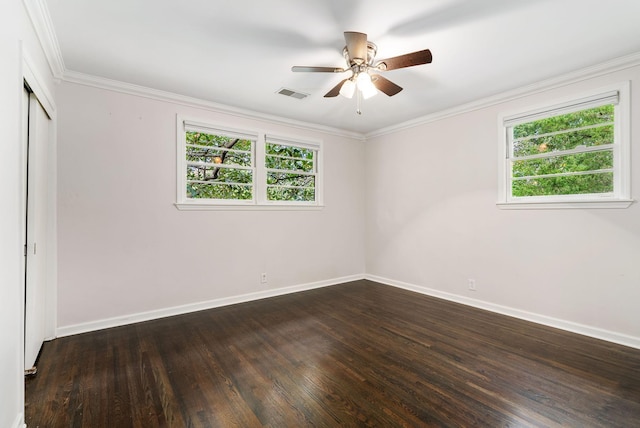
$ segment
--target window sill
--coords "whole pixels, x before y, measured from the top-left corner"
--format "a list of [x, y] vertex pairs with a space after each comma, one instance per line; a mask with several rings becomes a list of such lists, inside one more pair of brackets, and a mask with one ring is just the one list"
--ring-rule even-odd
[[551, 209], [622, 209], [627, 208], [635, 201], [632, 199], [618, 199], [612, 200], [558, 201], [549, 201], [509, 202], [500, 202], [496, 204], [499, 209], [508, 210], [518, 210]]
[[181, 211], [263, 211], [318, 211], [323, 209], [325, 205], [309, 205], [287, 204], [272, 204], [266, 205], [244, 204], [213, 204], [193, 202], [187, 203], [175, 203], [176, 208]]

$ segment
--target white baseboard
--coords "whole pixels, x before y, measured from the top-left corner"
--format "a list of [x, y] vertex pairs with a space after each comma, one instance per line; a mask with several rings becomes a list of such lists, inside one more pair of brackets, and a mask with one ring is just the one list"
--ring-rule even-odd
[[58, 327], [56, 331], [56, 337], [61, 337], [94, 331], [162, 318], [230, 305], [309, 290], [364, 279], [365, 274], [359, 274], [322, 281], [275, 289], [207, 301], [133, 314], [77, 324], [68, 326]]
[[595, 338], [638, 349], [640, 349], [640, 338], [631, 336], [573, 322], [508, 307], [445, 292], [440, 291], [433, 289], [373, 275], [366, 274], [364, 279], [384, 284], [462, 304], [536, 323]]
[[13, 428], [26, 428], [26, 424], [25, 424], [23, 416], [25, 416], [21, 413], [19, 413], [16, 417], [16, 418], [14, 422], [11, 426]]
[[61, 337], [94, 331], [198, 311], [288, 294], [364, 279], [396, 287], [493, 312], [595, 338], [635, 348], [640, 350], [640, 338], [626, 335], [573, 322], [542, 315], [445, 292], [430, 288], [369, 274], [359, 274], [322, 281], [275, 289], [201, 302], [167, 308], [62, 327], [57, 328], [56, 336]]

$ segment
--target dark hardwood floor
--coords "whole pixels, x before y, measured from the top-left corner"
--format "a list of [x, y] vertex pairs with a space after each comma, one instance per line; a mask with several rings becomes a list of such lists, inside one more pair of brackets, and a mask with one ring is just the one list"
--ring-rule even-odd
[[333, 427], [337, 426], [550, 427], [640, 427], [640, 351], [366, 281], [357, 282], [59, 339], [44, 344], [36, 376], [26, 381], [26, 420], [29, 427]]

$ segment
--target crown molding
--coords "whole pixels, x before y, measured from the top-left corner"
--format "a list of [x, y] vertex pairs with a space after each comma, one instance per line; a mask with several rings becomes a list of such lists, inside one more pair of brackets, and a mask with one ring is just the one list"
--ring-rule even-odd
[[24, 7], [35, 31], [40, 44], [43, 50], [54, 79], [62, 79], [65, 72], [65, 68], [62, 55], [48, 9], [44, 0], [23, 0]]
[[599, 64], [568, 73], [512, 90], [447, 109], [427, 115], [395, 125], [387, 127], [365, 134], [366, 139], [377, 137], [416, 127], [451, 117], [489, 107], [528, 96], [554, 89], [640, 65], [640, 52], [638, 52]]
[[209, 101], [86, 74], [66, 69], [60, 48], [45, 0], [23, 0], [23, 4], [39, 39], [54, 78], [69, 82], [184, 105], [249, 119], [260, 120], [306, 130], [318, 131], [332, 135], [363, 141], [376, 137], [412, 128], [462, 114], [474, 111], [575, 83], [632, 67], [640, 65], [640, 52], [621, 57], [599, 64], [488, 97], [460, 105], [367, 133], [359, 133], [307, 122], [300, 121], [229, 106]]
[[70, 70], [66, 70], [63, 77], [63, 81], [132, 95], [160, 101], [168, 102], [189, 107], [199, 108], [218, 113], [235, 116], [246, 119], [265, 121], [272, 124], [278, 124], [303, 130], [320, 132], [336, 136], [349, 138], [365, 142], [365, 134], [347, 131], [336, 128], [281, 117], [225, 105], [206, 100], [182, 95], [170, 92], [91, 75]]
[[364, 134], [312, 123], [300, 121], [229, 106], [205, 100], [169, 92], [86, 74], [66, 69], [47, 5], [45, 0], [23, 0], [23, 4], [41, 45], [54, 78], [68, 82], [105, 89], [128, 94], [192, 107], [201, 108], [211, 111], [248, 119], [259, 120], [309, 131], [309, 130], [352, 139], [365, 142]]

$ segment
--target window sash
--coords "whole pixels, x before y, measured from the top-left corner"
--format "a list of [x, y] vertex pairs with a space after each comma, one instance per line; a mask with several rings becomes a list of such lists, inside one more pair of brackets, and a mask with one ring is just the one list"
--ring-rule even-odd
[[[519, 200], [528, 199], [537, 200], [547, 198], [574, 197], [579, 196], [584, 197], [591, 194], [570, 193], [555, 195], [535, 195], [517, 196], [513, 194], [514, 183], [520, 181], [543, 179], [558, 177], [572, 177], [588, 175], [614, 173], [614, 177], [617, 170], [616, 166], [618, 156], [616, 130], [618, 111], [617, 107], [619, 100], [619, 91], [616, 90], [602, 94], [584, 98], [579, 100], [529, 112], [515, 116], [508, 117], [503, 120], [503, 125], [506, 129], [507, 139], [506, 162], [508, 162], [507, 193], [507, 200]], [[536, 159], [546, 159], [584, 153], [609, 151], [613, 153], [614, 161], [614, 167], [605, 169], [563, 172], [547, 174], [540, 174], [525, 176], [514, 176], [513, 171], [515, 162]], [[614, 137], [612, 143], [595, 146], [589, 146], [579, 145], [572, 149], [552, 151], [530, 155], [518, 155], [514, 153], [516, 143], [526, 141], [604, 127], [614, 125]], [[610, 104], [614, 104], [614, 121], [599, 123], [582, 127], [561, 129], [557, 131], [536, 135], [530, 135], [520, 138], [514, 138], [514, 130], [516, 126], [549, 118], [565, 115], [595, 108]], [[596, 193], [592, 195], [614, 194], [615, 188], [615, 179], [612, 192]]]
[[[255, 149], [258, 138], [258, 133], [249, 133], [229, 128], [214, 126], [191, 120], [182, 120], [178, 117], [178, 127], [180, 146], [179, 160], [180, 164], [178, 170], [182, 178], [181, 189], [179, 189], [179, 200], [192, 203], [237, 204], [253, 203], [256, 198], [256, 177], [255, 166], [256, 162]], [[225, 170], [230, 171], [234, 170], [251, 172], [251, 182], [221, 181], [190, 179], [188, 175], [189, 168], [201, 168]], [[227, 164], [203, 161], [197, 161], [187, 160], [188, 148], [221, 153], [237, 153], [243, 155], [249, 155], [249, 165]], [[237, 197], [233, 198], [192, 198], [187, 189], [191, 183], [219, 189], [249, 188], [252, 196], [248, 198]], [[250, 150], [236, 149], [222, 146], [195, 144], [187, 142], [187, 136], [189, 132], [199, 133], [233, 139], [249, 141], [251, 145]]]
[[[266, 203], [271, 204], [318, 204], [319, 190], [319, 145], [311, 143], [305, 143], [271, 135], [265, 135], [265, 154], [264, 158], [265, 172], [265, 195]], [[269, 199], [269, 189], [290, 189], [312, 191], [315, 199], [311, 201]], [[313, 182], [311, 186], [302, 186], [283, 184], [269, 184], [266, 178], [271, 174], [289, 174], [301, 176], [313, 177]], [[284, 159], [295, 161], [312, 162], [311, 171], [307, 171], [298, 169], [280, 168], [266, 168], [267, 158]], [[283, 146], [311, 151], [313, 155], [311, 159], [304, 157], [289, 156], [280, 154], [275, 154], [267, 153], [267, 145]]]

